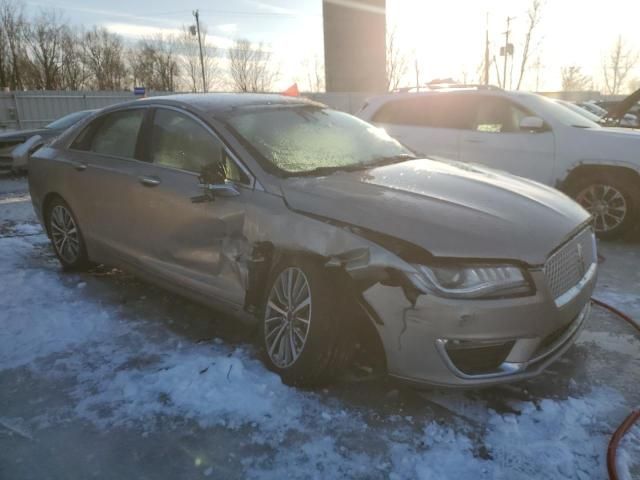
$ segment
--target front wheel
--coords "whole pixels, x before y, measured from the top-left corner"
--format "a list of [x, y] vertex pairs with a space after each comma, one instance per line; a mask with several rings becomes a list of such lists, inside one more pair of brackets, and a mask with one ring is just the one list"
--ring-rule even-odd
[[636, 219], [638, 204], [634, 183], [617, 175], [603, 174], [596, 176], [585, 176], [574, 181], [569, 187], [569, 193], [580, 205], [592, 214], [594, 221], [594, 229], [599, 238], [612, 239], [620, 237], [632, 227]]
[[269, 283], [269, 287], [264, 304], [261, 334], [263, 347], [265, 352], [265, 361], [270, 369], [278, 373], [286, 384], [301, 386], [314, 386], [323, 384], [333, 379], [347, 364], [351, 357], [351, 348], [349, 330], [346, 326], [345, 319], [340, 316], [340, 299], [324, 268], [312, 261], [305, 259], [280, 263], [274, 270]]

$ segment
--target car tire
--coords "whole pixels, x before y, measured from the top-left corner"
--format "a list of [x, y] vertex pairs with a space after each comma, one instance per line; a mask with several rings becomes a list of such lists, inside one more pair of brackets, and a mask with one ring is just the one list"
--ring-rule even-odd
[[87, 253], [85, 242], [77, 220], [68, 204], [61, 197], [55, 197], [47, 206], [45, 214], [46, 226], [48, 232], [51, 240], [54, 252], [65, 270], [72, 271], [83, 271], [88, 269], [91, 265]]
[[594, 228], [598, 237], [604, 239], [612, 239], [619, 238], [632, 228], [637, 219], [640, 203], [637, 192], [638, 186], [636, 181], [632, 178], [626, 178], [617, 173], [604, 172], [596, 174], [582, 176], [570, 182], [566, 192], [594, 216]]
[[347, 367], [352, 358], [353, 346], [350, 329], [346, 325], [347, 317], [341, 315], [344, 296], [337, 292], [338, 283], [332, 280], [321, 263], [304, 257], [281, 261], [272, 270], [263, 304], [260, 331], [265, 363], [273, 371], [279, 374], [286, 385], [309, 387], [320, 386], [330, 382]]

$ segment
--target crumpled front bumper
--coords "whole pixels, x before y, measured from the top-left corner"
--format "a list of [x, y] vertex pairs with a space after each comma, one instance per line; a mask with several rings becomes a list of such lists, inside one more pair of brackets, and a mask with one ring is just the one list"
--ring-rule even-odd
[[536, 294], [528, 297], [490, 300], [463, 300], [442, 298], [434, 295], [420, 295], [413, 307], [401, 288], [377, 284], [365, 291], [363, 297], [377, 316], [374, 320], [386, 353], [388, 374], [414, 383], [451, 386], [470, 387], [517, 381], [537, 375], [566, 351], [576, 339], [589, 314], [591, 294], [595, 285], [596, 273], [595, 267], [583, 280], [571, 299], [559, 307], [546, 286], [545, 276], [542, 270], [531, 271], [531, 276], [536, 286]]

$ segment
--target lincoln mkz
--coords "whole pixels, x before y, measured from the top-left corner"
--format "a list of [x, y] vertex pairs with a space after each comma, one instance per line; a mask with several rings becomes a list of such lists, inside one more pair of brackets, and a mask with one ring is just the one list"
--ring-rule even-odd
[[476, 386], [519, 380], [538, 374], [571, 346], [586, 319], [597, 270], [596, 247], [589, 214], [564, 194], [541, 184], [472, 164], [419, 158], [382, 130], [352, 116], [303, 99], [271, 95], [215, 94], [148, 98], [105, 109], [90, 116], [29, 158], [29, 181], [33, 205], [64, 268], [77, 271], [98, 263], [115, 266], [258, 326], [266, 364], [292, 385], [316, 385], [338, 376], [348, 364], [361, 335], [374, 338], [388, 374], [418, 384]]

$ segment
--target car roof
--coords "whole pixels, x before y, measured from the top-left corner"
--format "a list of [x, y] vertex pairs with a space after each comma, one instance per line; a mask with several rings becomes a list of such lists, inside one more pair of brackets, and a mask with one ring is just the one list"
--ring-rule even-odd
[[462, 95], [474, 95], [493, 96], [509, 98], [520, 98], [536, 96], [534, 93], [518, 91], [511, 91], [494, 88], [484, 89], [486, 88], [438, 88], [438, 89], [416, 92], [391, 92], [379, 95], [369, 97], [361, 109], [359, 115], [363, 114], [365, 119], [367, 115], [372, 115], [386, 103], [396, 100], [402, 100], [451, 94]]
[[468, 95], [488, 95], [512, 97], [525, 96], [532, 96], [537, 94], [528, 92], [503, 90], [499, 89], [487, 89], [465, 88], [443, 88], [439, 89], [417, 92], [392, 92], [370, 97], [370, 100], [376, 100], [380, 99], [384, 100], [388, 100], [400, 98], [413, 98], [427, 96], [452, 94], [452, 93]]
[[245, 108], [275, 105], [312, 105], [320, 107], [325, 107], [325, 105], [317, 102], [300, 97], [294, 97], [275, 94], [241, 93], [209, 93], [205, 94], [179, 94], [155, 96], [141, 99], [118, 105], [121, 107], [125, 105], [156, 104], [154, 105], [185, 106], [205, 113], [214, 115], [239, 108]]

